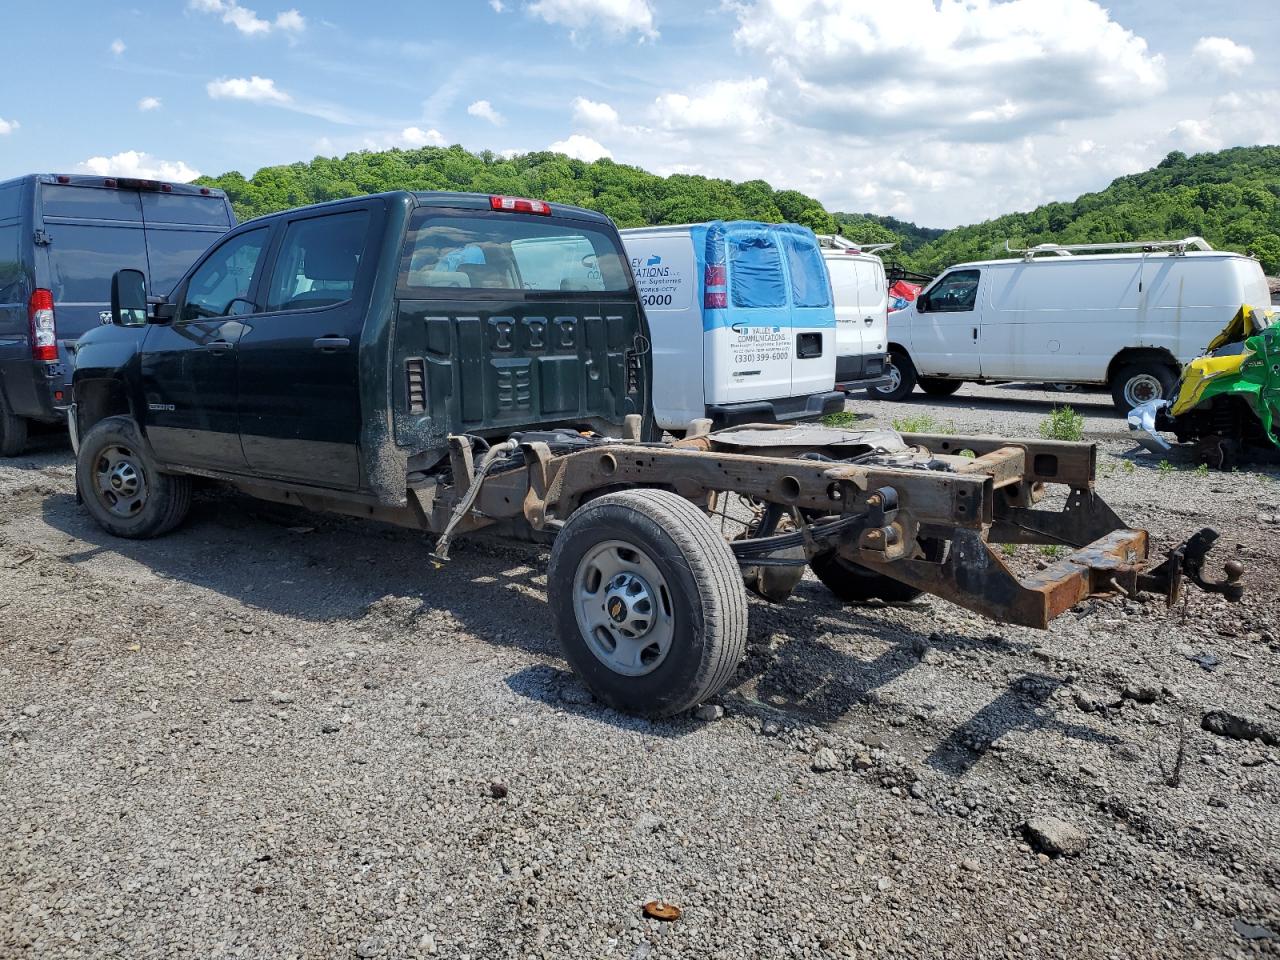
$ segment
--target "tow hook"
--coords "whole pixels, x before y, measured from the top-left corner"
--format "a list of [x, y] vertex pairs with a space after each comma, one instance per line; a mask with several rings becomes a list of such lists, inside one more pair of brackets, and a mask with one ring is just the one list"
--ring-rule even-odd
[[1238, 602], [1244, 595], [1244, 585], [1240, 582], [1246, 568], [1237, 560], [1227, 560], [1224, 565], [1224, 578], [1220, 580], [1207, 579], [1203, 573], [1207, 555], [1221, 535], [1213, 528], [1204, 528], [1167, 555], [1167, 559], [1157, 567], [1140, 577], [1141, 589], [1164, 594], [1170, 606], [1178, 600], [1181, 592], [1181, 580], [1184, 575], [1203, 591], [1224, 596], [1229, 601]]

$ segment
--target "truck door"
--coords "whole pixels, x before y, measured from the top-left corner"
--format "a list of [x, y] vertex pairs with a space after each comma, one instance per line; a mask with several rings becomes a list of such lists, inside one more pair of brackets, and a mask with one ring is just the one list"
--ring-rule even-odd
[[883, 265], [875, 255], [857, 262], [859, 281], [859, 301], [860, 305], [859, 328], [863, 355], [867, 357], [882, 357], [887, 349], [888, 286]]
[[207, 255], [176, 295], [176, 314], [172, 323], [148, 326], [141, 357], [141, 381], [144, 394], [147, 437], [159, 460], [238, 472], [246, 466], [238, 433], [236, 390], [236, 348], [251, 312], [271, 228], [263, 227], [227, 238]]
[[352, 489], [359, 485], [359, 446], [361, 427], [359, 347], [375, 263], [363, 256], [375, 220], [381, 221], [381, 211], [365, 207], [287, 220], [269, 277], [262, 286], [261, 311], [247, 320], [239, 342], [239, 431], [248, 467], [255, 473], [325, 487]]
[[911, 357], [920, 375], [957, 378], [976, 378], [980, 376], [980, 322], [977, 310], [981, 271], [974, 269], [963, 269], [948, 272], [917, 300], [911, 320]]
[[836, 383], [841, 384], [858, 380], [864, 376], [863, 319], [859, 298], [860, 279], [856, 261], [849, 255], [827, 257], [826, 262], [831, 282], [837, 323], [836, 336]]

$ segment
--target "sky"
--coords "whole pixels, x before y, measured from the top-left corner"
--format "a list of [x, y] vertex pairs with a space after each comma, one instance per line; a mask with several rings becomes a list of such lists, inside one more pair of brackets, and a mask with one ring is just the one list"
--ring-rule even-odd
[[90, 172], [181, 180], [368, 149], [460, 144], [473, 151], [557, 150], [588, 161], [603, 156], [662, 174], [682, 172], [738, 180], [758, 178], [817, 196], [829, 209], [894, 215], [927, 226], [950, 227], [1103, 188], [1115, 177], [1147, 169], [1168, 153], [1280, 142], [1280, 58], [1273, 54], [1280, 0], [606, 0], [156, 0], [136, 5], [67, 0], [56, 5], [1, 0], [5, 9], [5, 55], [0, 60], [0, 179], [31, 172]]

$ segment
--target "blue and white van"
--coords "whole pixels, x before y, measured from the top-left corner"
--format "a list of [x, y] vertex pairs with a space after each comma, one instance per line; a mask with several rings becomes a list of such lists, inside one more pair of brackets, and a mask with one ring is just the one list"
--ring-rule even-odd
[[817, 417], [843, 408], [844, 394], [835, 390], [836, 321], [829, 277], [816, 236], [805, 227], [744, 221], [715, 221], [702, 224], [621, 230], [652, 336], [654, 409], [657, 425], [672, 431], [684, 430], [692, 420], [708, 416], [717, 427], [749, 422], [773, 422]]

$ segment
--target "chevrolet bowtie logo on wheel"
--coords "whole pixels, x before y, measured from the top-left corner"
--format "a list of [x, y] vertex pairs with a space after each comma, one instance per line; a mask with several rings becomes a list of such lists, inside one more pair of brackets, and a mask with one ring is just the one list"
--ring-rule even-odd
[[610, 600], [608, 613], [616, 621], [621, 622], [625, 617], [626, 612], [625, 605], [621, 599], [615, 597]]

